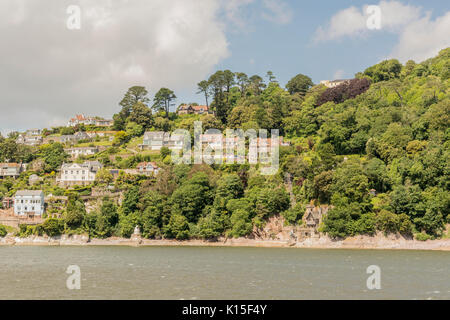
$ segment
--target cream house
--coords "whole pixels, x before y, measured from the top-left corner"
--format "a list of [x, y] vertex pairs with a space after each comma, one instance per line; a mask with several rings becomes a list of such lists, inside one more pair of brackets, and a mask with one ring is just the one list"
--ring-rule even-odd
[[63, 164], [61, 168], [60, 178], [58, 179], [58, 183], [62, 186], [85, 185], [90, 184], [94, 182], [96, 177], [96, 173], [103, 167], [101, 163], [97, 161], [87, 161], [81, 164], [74, 163], [68, 164]]
[[93, 155], [99, 152], [99, 151], [98, 147], [74, 147], [72, 148], [68, 148], [63, 150], [73, 158], [77, 158], [80, 156], [86, 156]]
[[8, 177], [17, 178], [21, 173], [22, 172], [26, 170], [26, 166], [24, 164], [14, 163], [0, 163], [0, 178], [4, 178]]

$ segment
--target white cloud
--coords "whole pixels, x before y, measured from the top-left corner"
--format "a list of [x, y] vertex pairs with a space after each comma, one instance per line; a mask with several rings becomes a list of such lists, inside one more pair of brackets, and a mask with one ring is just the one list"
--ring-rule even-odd
[[[326, 27], [320, 26], [316, 31], [314, 41], [317, 42], [332, 40], [336, 40], [346, 36], [355, 37], [362, 37], [367, 35], [372, 31], [367, 28], [367, 21], [370, 15], [366, 12], [368, 5], [364, 5], [361, 9], [353, 6], [342, 10], [336, 13], [330, 20]], [[397, 32], [401, 30], [410, 23], [420, 18], [422, 14], [420, 7], [405, 5], [397, 1], [380, 1], [378, 5], [381, 11], [381, 29], [392, 32]]]
[[369, 30], [367, 27], [367, 20], [369, 16], [366, 12], [367, 4], [361, 8], [351, 7], [347, 8], [336, 13], [330, 20], [327, 25], [318, 27], [314, 35], [313, 42], [316, 43], [333, 40], [337, 40], [347, 37], [366, 37], [373, 32], [387, 31], [399, 35], [399, 43], [388, 57], [394, 57], [399, 59], [403, 62], [411, 58], [418, 61], [431, 57], [436, 54], [442, 49], [450, 45], [449, 21], [450, 17], [448, 11], [441, 17], [431, 20], [429, 12], [424, 12], [421, 7], [403, 4], [397, 1], [380, 1], [378, 5], [381, 11], [381, 30]]
[[408, 25], [400, 35], [398, 43], [395, 47], [389, 57], [394, 57], [404, 62], [410, 59], [420, 62], [429, 58], [437, 55], [442, 48], [450, 47], [450, 11], [435, 20], [431, 20], [429, 15]]
[[243, 9], [254, 2], [254, 0], [224, 0], [223, 5], [225, 13], [226, 18], [240, 29], [243, 29], [247, 27], [247, 21], [246, 23], [247, 18], [244, 14]]
[[[119, 108], [118, 103], [128, 87], [136, 84], [145, 86], [153, 93], [162, 86], [170, 87], [176, 91], [204, 78], [216, 64], [230, 54], [224, 28], [217, 16], [221, 6], [220, 0], [155, 0], [149, 1], [105, 0], [51, 1], [1, 0], [0, 5], [0, 36], [2, 43], [0, 54], [0, 131], [7, 129], [21, 129], [66, 123], [68, 117], [81, 112], [90, 115], [101, 115], [111, 117]], [[66, 7], [76, 1], [82, 9], [82, 30], [67, 30], [66, 25]]]
[[314, 38], [314, 42], [318, 42], [338, 39], [345, 36], [349, 36], [362, 35], [362, 33], [366, 31], [365, 28], [365, 23], [366, 19], [360, 10], [355, 7], [351, 7], [340, 11], [333, 16], [330, 20], [327, 27], [320, 26], [316, 31]]
[[284, 1], [280, 0], [263, 0], [263, 4], [267, 11], [263, 12], [262, 15], [263, 18], [269, 21], [280, 24], [287, 24], [291, 22], [293, 17], [293, 14], [291, 9]]

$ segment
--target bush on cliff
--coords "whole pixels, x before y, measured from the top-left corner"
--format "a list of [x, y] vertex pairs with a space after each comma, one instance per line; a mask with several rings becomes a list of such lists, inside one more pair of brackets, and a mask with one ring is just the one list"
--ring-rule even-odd
[[7, 231], [5, 227], [6, 226], [0, 225], [0, 237], [5, 237], [7, 235]]

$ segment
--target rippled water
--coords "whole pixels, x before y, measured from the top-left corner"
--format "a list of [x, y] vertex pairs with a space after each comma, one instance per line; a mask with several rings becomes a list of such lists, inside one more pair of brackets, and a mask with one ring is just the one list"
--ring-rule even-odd
[[[450, 252], [371, 250], [325, 250], [285, 248], [228, 248], [204, 247], [0, 247], [0, 299], [430, 299], [450, 299]], [[79, 265], [81, 272], [81, 290], [69, 290], [66, 286], [67, 275], [66, 270], [69, 265]], [[378, 265], [381, 269], [381, 290], [367, 290], [366, 281], [369, 276], [366, 272], [368, 265]]]

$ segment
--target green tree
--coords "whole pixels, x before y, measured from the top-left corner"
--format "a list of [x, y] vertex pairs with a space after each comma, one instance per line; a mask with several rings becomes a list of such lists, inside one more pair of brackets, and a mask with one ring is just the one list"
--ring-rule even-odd
[[117, 224], [119, 220], [119, 216], [118, 214], [117, 207], [114, 202], [109, 199], [104, 199], [101, 206], [95, 225], [96, 235], [100, 237], [107, 237], [112, 235], [114, 228]]
[[402, 66], [400, 62], [396, 59], [389, 60], [385, 60], [378, 64], [368, 68], [364, 72], [364, 74], [370, 77], [374, 83], [382, 81], [386, 81], [391, 79], [398, 78], [402, 70]]
[[0, 225], [0, 237], [5, 237], [7, 235], [7, 231], [4, 225]]
[[169, 238], [174, 238], [178, 240], [184, 240], [189, 238], [190, 234], [189, 226], [188, 221], [186, 217], [180, 214], [174, 214], [170, 215], [169, 223], [164, 227], [165, 235]]
[[44, 222], [42, 226], [43, 230], [48, 236], [52, 237], [56, 236], [61, 235], [64, 229], [64, 224], [63, 220], [54, 218], [49, 218], [44, 221]]
[[62, 144], [58, 143], [51, 143], [49, 144], [45, 144], [40, 147], [40, 156], [44, 161], [45, 167], [44, 165], [44, 170], [47, 172], [55, 171], [59, 169], [63, 163], [70, 156], [64, 152], [64, 148]]
[[69, 229], [76, 229], [82, 225], [83, 219], [86, 214], [85, 204], [79, 197], [77, 194], [70, 194], [69, 197], [65, 215], [64, 216], [64, 220], [66, 224]]
[[287, 83], [286, 88], [291, 95], [297, 93], [303, 96], [304, 96], [309, 89], [313, 84], [312, 80], [308, 76], [301, 74], [299, 74], [294, 77]]
[[167, 119], [169, 116], [169, 112], [172, 105], [173, 100], [177, 98], [176, 97], [173, 91], [167, 88], [162, 88], [155, 94], [153, 108], [157, 111], [161, 110], [165, 111], [166, 117]]
[[193, 177], [182, 184], [179, 188], [175, 190], [171, 197], [172, 209], [172, 213], [177, 213], [183, 215], [190, 222], [196, 222], [206, 205], [210, 204], [211, 200], [210, 186], [209, 183], [208, 178], [205, 173], [201, 172], [193, 175]]
[[208, 99], [209, 95], [210, 97], [210, 90], [211, 90], [209, 82], [207, 80], [203, 80], [197, 84], [198, 89], [197, 94], [203, 94], [205, 98], [206, 104], [209, 108]]
[[114, 122], [113, 126], [115, 130], [124, 130], [126, 125], [126, 119], [131, 115], [132, 109], [136, 104], [140, 103], [145, 104], [149, 102], [149, 98], [147, 96], [148, 92], [145, 87], [141, 86], [134, 86], [130, 87], [119, 104], [122, 108], [121, 111], [113, 116]]
[[125, 119], [128, 123], [126, 126], [127, 129], [129, 123], [134, 123], [142, 128], [142, 130], [148, 129], [152, 127], [153, 121], [152, 112], [150, 108], [142, 102], [140, 101], [131, 107], [131, 111], [129, 116]]
[[95, 182], [99, 184], [108, 185], [114, 181], [113, 175], [111, 174], [109, 170], [105, 168], [102, 168], [96, 173]]

